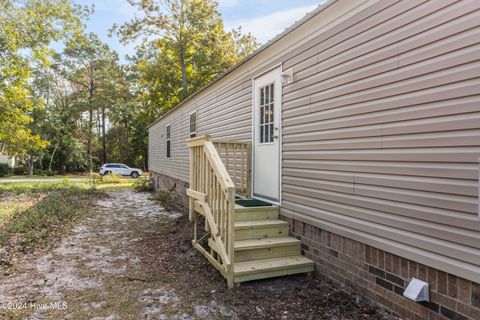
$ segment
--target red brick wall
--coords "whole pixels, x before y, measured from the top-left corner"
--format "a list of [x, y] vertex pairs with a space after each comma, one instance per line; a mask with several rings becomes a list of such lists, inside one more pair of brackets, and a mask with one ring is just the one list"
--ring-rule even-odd
[[[355, 290], [375, 302], [408, 319], [453, 319], [458, 320], [473, 319], [480, 320], [480, 285], [464, 279], [372, 247], [361, 243], [295, 220], [283, 218], [290, 222], [292, 236], [302, 240], [302, 254], [316, 262], [316, 271], [349, 288]], [[430, 303], [416, 303], [403, 297], [403, 292], [412, 277], [427, 281], [430, 287]]]

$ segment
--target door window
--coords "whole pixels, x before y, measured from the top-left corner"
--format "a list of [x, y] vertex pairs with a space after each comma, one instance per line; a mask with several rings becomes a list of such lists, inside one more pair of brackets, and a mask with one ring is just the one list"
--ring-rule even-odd
[[260, 88], [260, 94], [259, 117], [259, 143], [272, 143], [274, 139], [274, 83], [272, 83], [267, 85]]

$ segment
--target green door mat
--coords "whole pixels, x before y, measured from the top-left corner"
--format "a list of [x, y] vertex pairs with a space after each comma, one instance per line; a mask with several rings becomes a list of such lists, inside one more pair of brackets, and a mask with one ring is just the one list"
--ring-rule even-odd
[[238, 199], [234, 202], [237, 204], [244, 207], [248, 207], [267, 206], [271, 206], [273, 205], [269, 203], [261, 200], [255, 199]]

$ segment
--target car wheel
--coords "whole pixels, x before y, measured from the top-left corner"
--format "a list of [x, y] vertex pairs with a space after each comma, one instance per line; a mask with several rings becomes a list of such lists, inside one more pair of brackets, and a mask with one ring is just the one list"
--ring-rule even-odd
[[107, 171], [103, 174], [105, 175], [109, 175], [113, 172], [110, 171]]
[[139, 177], [139, 173], [135, 171], [134, 170], [131, 174], [131, 177], [135, 179]]

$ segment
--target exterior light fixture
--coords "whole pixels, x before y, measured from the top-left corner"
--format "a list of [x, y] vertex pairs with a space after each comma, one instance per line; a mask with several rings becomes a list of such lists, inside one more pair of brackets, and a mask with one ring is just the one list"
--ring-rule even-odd
[[282, 85], [284, 85], [289, 84], [293, 82], [293, 67], [282, 72], [281, 77], [281, 81]]

